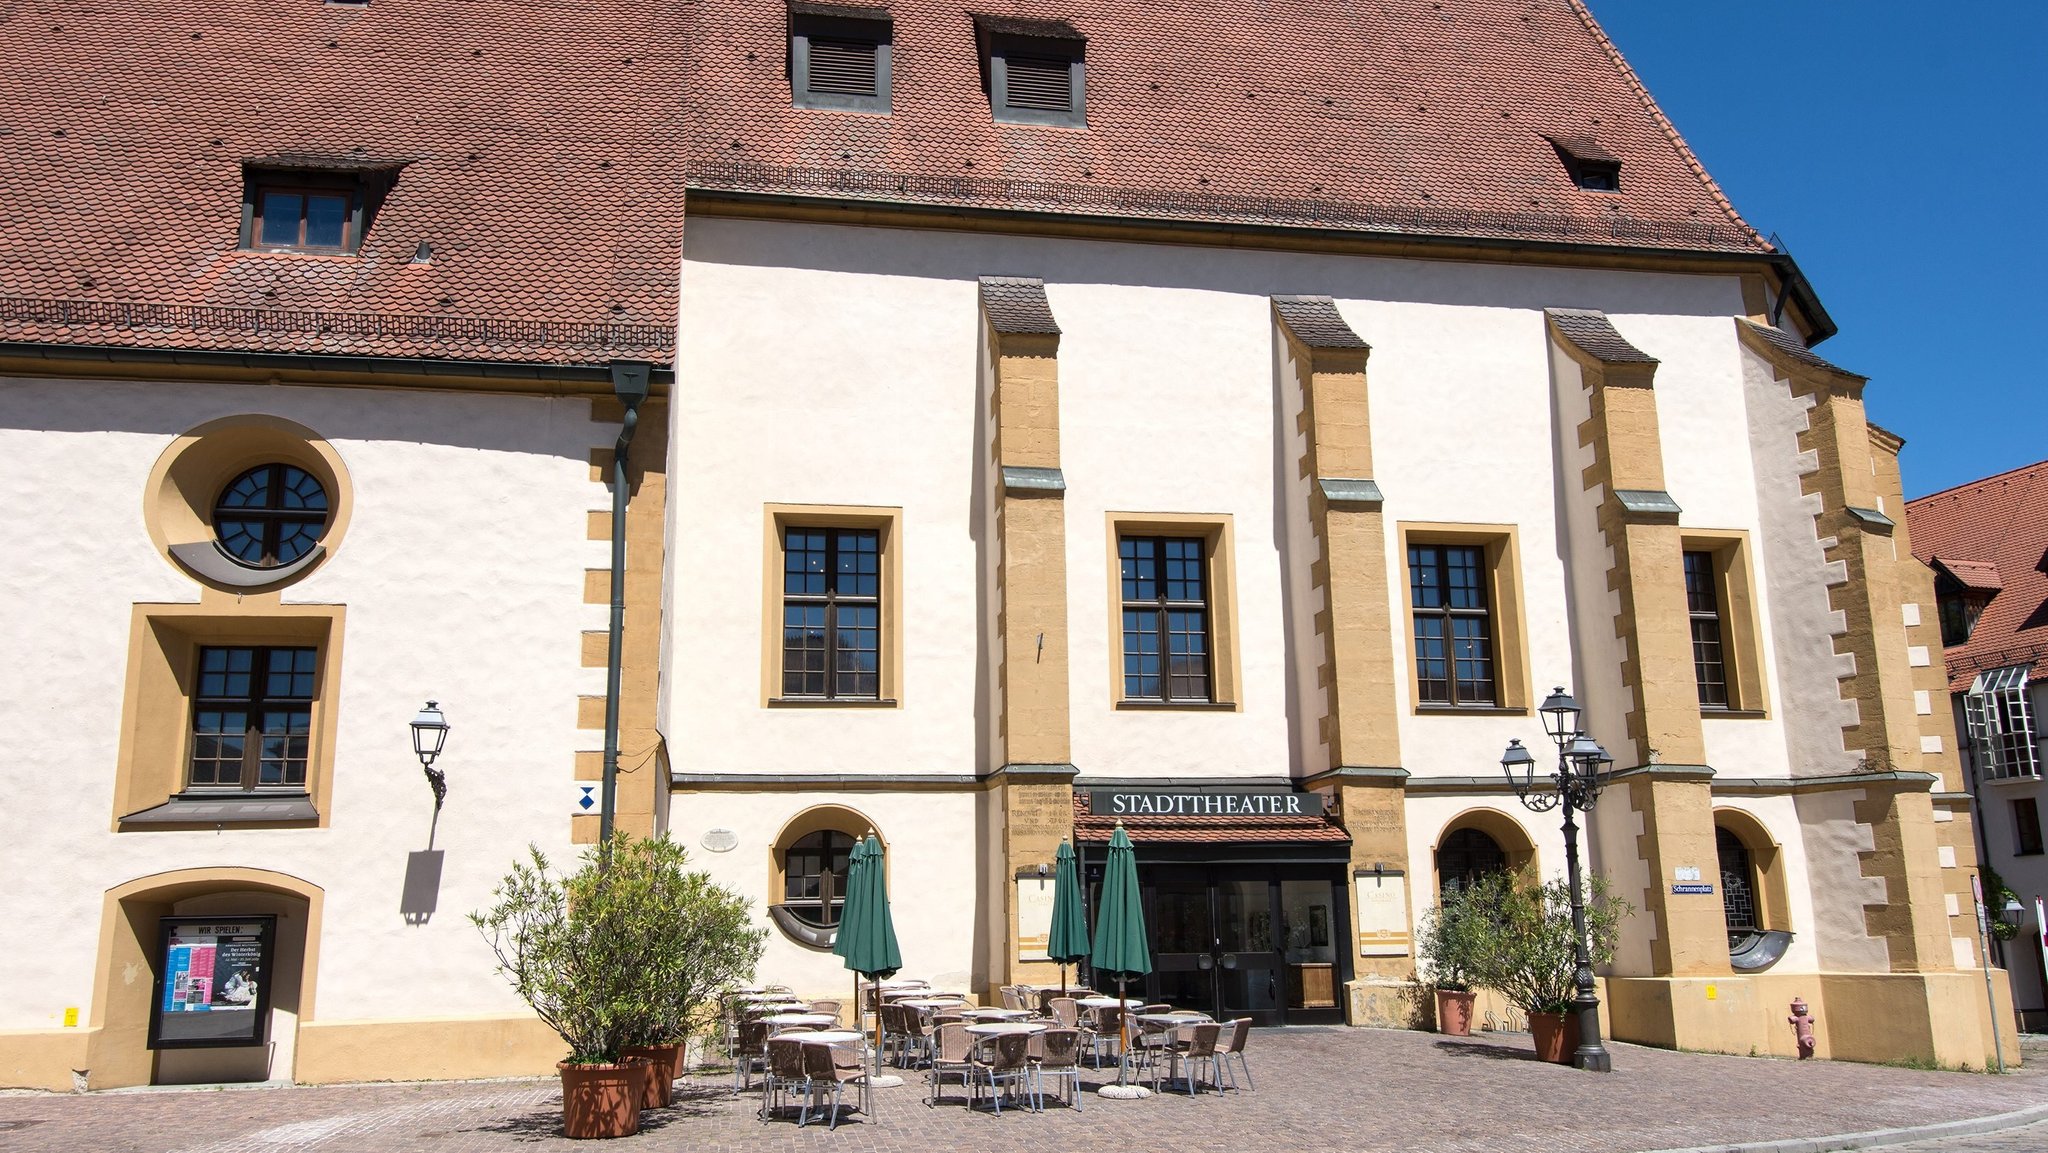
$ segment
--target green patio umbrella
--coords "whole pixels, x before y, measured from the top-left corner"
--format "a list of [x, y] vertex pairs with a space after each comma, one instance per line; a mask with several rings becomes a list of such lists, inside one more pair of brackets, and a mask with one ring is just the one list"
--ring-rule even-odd
[[1061, 993], [1066, 993], [1066, 966], [1088, 959], [1090, 942], [1077, 859], [1070, 842], [1063, 840], [1056, 852], [1054, 900], [1047, 950], [1047, 955], [1061, 966]]
[[[901, 958], [888, 899], [882, 847], [872, 832], [850, 852], [844, 906], [832, 950], [857, 977], [875, 981], [876, 1025], [876, 1061], [882, 1044], [879, 982], [895, 974], [900, 968]], [[857, 978], [855, 1004], [859, 1004], [859, 984]]]
[[[1102, 883], [1091, 960], [1096, 973], [1114, 973], [1118, 984], [1120, 1017], [1120, 1051], [1127, 1053], [1129, 1036], [1126, 989], [1128, 979], [1152, 972], [1132, 843], [1119, 820], [1109, 842]], [[1120, 1067], [1119, 1082], [1125, 1074]]]

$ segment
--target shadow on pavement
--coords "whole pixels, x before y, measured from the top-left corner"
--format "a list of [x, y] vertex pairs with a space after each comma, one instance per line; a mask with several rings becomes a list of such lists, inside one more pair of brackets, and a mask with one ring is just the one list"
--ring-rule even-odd
[[1538, 1061], [1535, 1053], [1529, 1049], [1479, 1042], [1438, 1041], [1433, 1044], [1437, 1050], [1456, 1056], [1480, 1057], [1495, 1060]]

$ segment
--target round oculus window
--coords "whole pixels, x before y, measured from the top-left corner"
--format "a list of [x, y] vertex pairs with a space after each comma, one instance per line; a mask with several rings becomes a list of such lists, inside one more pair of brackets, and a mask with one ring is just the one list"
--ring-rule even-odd
[[238, 563], [251, 568], [275, 568], [294, 563], [313, 549], [327, 529], [331, 513], [328, 494], [317, 478], [295, 466], [280, 463], [258, 466], [239, 475], [224, 488], [214, 506], [213, 523], [220, 550]]

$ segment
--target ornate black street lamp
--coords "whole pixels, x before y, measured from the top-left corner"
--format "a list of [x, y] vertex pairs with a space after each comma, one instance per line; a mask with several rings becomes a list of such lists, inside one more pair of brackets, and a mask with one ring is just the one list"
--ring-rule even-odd
[[450, 727], [438, 707], [438, 702], [430, 700], [411, 722], [414, 747], [435, 798], [435, 810], [437, 815], [445, 798], [446, 786], [444, 771], [433, 768], [433, 762], [441, 752]]
[[1562, 805], [1576, 966], [1573, 1010], [1579, 1026], [1580, 1043], [1572, 1061], [1577, 1068], [1611, 1072], [1611, 1056], [1602, 1044], [1593, 969], [1587, 938], [1576, 812], [1591, 809], [1604, 782], [1601, 774], [1613, 763], [1610, 755], [1579, 728], [1581, 706], [1559, 686], [1540, 706], [1544, 727], [1558, 750], [1558, 767], [1547, 783], [1535, 780], [1535, 757], [1517, 740], [1512, 740], [1500, 761], [1509, 783], [1527, 809], [1543, 813]]

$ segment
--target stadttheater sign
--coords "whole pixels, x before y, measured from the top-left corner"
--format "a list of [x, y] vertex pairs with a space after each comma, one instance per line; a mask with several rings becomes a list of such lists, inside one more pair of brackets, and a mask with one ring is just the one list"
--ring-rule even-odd
[[1097, 789], [1090, 790], [1091, 812], [1097, 816], [1219, 816], [1269, 818], [1321, 815], [1324, 810], [1323, 795], [1278, 789], [1209, 790], [1205, 789]]

